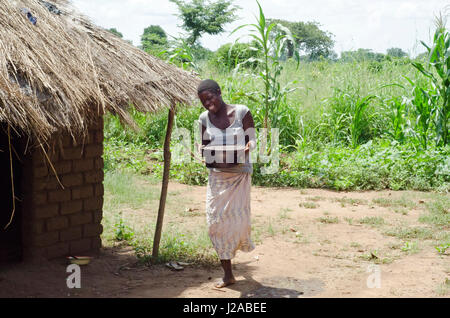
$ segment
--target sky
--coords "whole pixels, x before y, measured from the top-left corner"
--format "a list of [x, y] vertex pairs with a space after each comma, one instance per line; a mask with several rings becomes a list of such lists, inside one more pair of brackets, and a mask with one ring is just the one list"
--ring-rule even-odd
[[[386, 53], [387, 48], [398, 47], [413, 56], [425, 51], [420, 41], [427, 43], [431, 41], [434, 28], [434, 16], [440, 12], [446, 12], [450, 15], [450, 0], [291, 0], [259, 0], [267, 18], [282, 19], [290, 21], [314, 21], [320, 23], [321, 29], [332, 33], [335, 44], [334, 49], [337, 53], [360, 48], [370, 49], [375, 52]], [[145, 27], [152, 25], [160, 25], [168, 35], [177, 37], [185, 31], [179, 26], [183, 23], [177, 16], [177, 6], [167, 0], [72, 0], [72, 4], [82, 13], [87, 16], [96, 24], [105, 28], [115, 28], [123, 34], [125, 39], [132, 40], [134, 45], [140, 45], [140, 38]], [[258, 12], [258, 7], [255, 0], [233, 1], [241, 8], [237, 13], [239, 19], [227, 25], [224, 33], [217, 35], [204, 35], [201, 39], [202, 45], [214, 51], [224, 44], [232, 42], [245, 33], [244, 29], [230, 36], [230, 32], [240, 25], [248, 23], [255, 23]]]

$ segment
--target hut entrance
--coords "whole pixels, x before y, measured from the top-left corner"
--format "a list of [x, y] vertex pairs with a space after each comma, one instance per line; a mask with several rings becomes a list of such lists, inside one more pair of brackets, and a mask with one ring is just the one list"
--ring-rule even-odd
[[22, 219], [21, 202], [16, 198], [22, 198], [21, 188], [22, 170], [22, 166], [13, 149], [14, 148], [19, 155], [20, 152], [20, 139], [11, 130], [10, 134], [11, 136], [12, 156], [14, 181], [15, 209], [14, 217], [10, 225], [5, 230], [5, 226], [9, 223], [13, 209], [11, 173], [9, 140], [7, 130], [7, 125], [0, 123], [0, 264], [3, 264], [14, 261], [20, 261], [22, 258]]

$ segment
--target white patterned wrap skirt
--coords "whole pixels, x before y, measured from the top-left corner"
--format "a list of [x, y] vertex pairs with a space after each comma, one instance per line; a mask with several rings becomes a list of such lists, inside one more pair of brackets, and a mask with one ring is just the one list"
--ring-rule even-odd
[[208, 179], [206, 205], [206, 209], [207, 223], [209, 227], [209, 236], [216, 251], [221, 260], [228, 260], [233, 258], [238, 250], [249, 252], [255, 248], [251, 238], [250, 205], [251, 173], [233, 172], [217, 172], [210, 170]]

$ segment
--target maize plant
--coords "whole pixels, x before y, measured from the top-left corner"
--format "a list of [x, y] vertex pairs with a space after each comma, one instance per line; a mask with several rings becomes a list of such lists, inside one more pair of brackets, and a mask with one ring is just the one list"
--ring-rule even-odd
[[434, 74], [431, 70], [427, 70], [422, 63], [417, 62], [413, 62], [412, 65], [431, 81], [433, 88], [437, 93], [439, 102], [433, 106], [433, 111], [434, 123], [436, 134], [436, 144], [446, 146], [449, 142], [449, 128], [448, 123], [450, 115], [450, 107], [449, 103], [450, 97], [450, 35], [445, 26], [444, 18], [441, 15], [437, 20], [436, 25], [437, 27], [433, 39], [433, 44], [430, 48], [422, 41], [428, 52], [428, 63], [434, 70], [436, 74]]

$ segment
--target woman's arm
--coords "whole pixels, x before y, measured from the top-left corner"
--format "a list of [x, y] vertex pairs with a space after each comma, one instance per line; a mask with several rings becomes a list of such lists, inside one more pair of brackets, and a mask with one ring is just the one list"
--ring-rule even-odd
[[201, 156], [204, 157], [203, 150], [204, 147], [210, 143], [210, 140], [209, 139], [205, 139], [205, 135], [206, 127], [205, 128], [202, 124], [201, 126], [202, 130], [201, 135], [202, 141], [201, 152]]
[[256, 135], [254, 121], [252, 116], [250, 110], [249, 110], [244, 117], [242, 121], [245, 135], [245, 142], [246, 144], [245, 151], [251, 151], [255, 149], [256, 147]]

